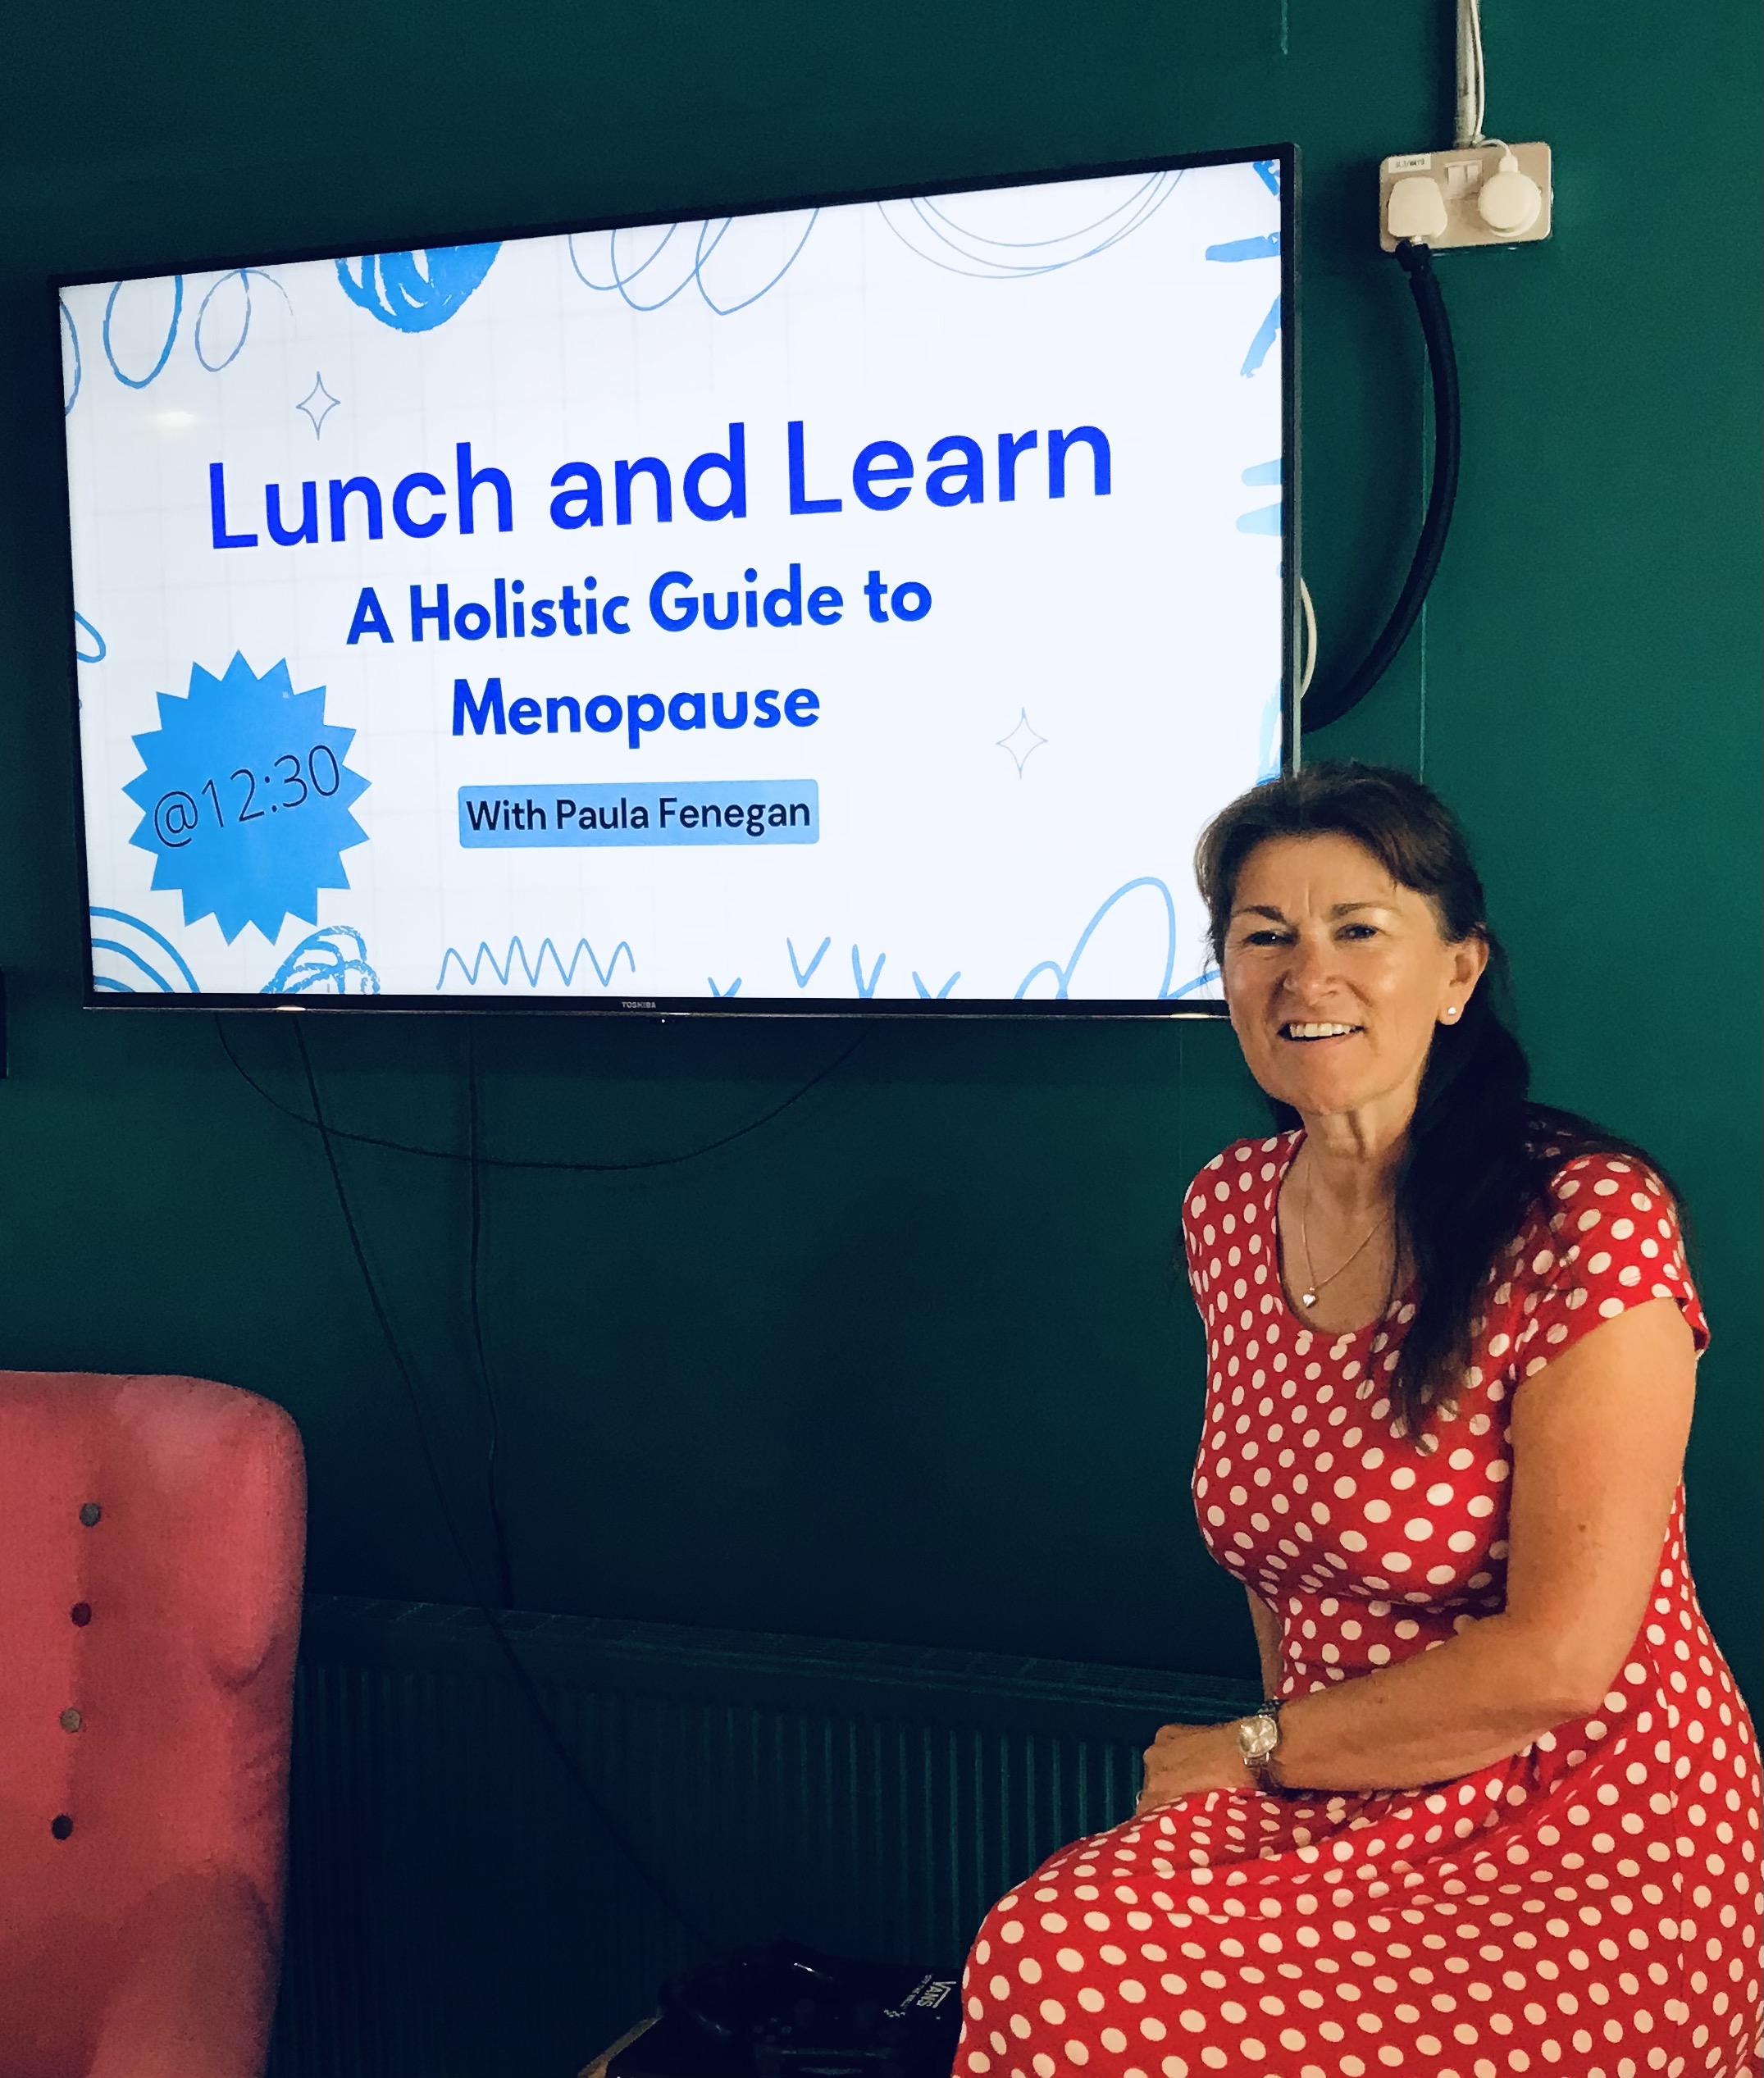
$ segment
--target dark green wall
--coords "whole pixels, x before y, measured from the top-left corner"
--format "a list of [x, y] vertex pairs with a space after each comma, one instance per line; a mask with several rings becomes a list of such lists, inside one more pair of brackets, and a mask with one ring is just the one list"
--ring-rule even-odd
[[[1297, 139], [1303, 150], [1305, 554], [1330, 670], [1376, 627], [1415, 521], [1421, 464], [1420, 358], [1402, 281], [1373, 241], [1376, 160], [1450, 139], [1448, 0], [1087, 0], [479, 5], [321, 0], [277, 8], [35, 0], [11, 19], [0, 106], [5, 226], [0, 265], [0, 947], [12, 998], [11, 1079], [0, 1087], [0, 1360], [16, 1365], [194, 1369], [267, 1392], [294, 1410], [311, 1453], [313, 1584], [352, 1593], [464, 1597], [401, 1394], [349, 1258], [318, 1146], [234, 1077], [208, 1018], [80, 1010], [55, 335], [43, 276], [290, 246], [368, 250], [569, 220]], [[1203, 1560], [1186, 1495], [1201, 1381], [1197, 1325], [1165, 1268], [1186, 1176], [1260, 1114], [1218, 1027], [887, 1028], [774, 1123], [704, 1159], [631, 1174], [496, 1177], [488, 1199], [487, 1330], [504, 1403], [503, 1474], [519, 1600], [536, 1608], [992, 1647], [1238, 1675], [1252, 1666], [1239, 1594]], [[1560, 0], [1489, 3], [1490, 125], [1556, 147], [1557, 235], [1546, 246], [1443, 261], [1465, 373], [1467, 454], [1456, 529], [1420, 636], [1368, 704], [1318, 745], [1421, 767], [1467, 817], [1513, 954], [1542, 1090], [1650, 1142], [1684, 1181], [1715, 1331], [1689, 1470], [1694, 1557], [1713, 1619], [1757, 1697], [1759, 1427], [1757, 17], [1748, 0], [1684, 11], [1641, 0], [1621, 20]], [[493, 1150], [617, 1160], [691, 1148], [771, 1109], [850, 1043], [849, 1027], [501, 1021], [479, 1028]], [[467, 1361], [465, 1189], [457, 1169], [358, 1148], [344, 1159], [371, 1257], [419, 1371], [454, 1510], [482, 1559], [484, 1417]], [[458, 1145], [463, 1129], [461, 1023], [304, 1021], [335, 1114], [357, 1130]], [[288, 1101], [303, 1101], [288, 1019], [239, 1028], [241, 1053]]]

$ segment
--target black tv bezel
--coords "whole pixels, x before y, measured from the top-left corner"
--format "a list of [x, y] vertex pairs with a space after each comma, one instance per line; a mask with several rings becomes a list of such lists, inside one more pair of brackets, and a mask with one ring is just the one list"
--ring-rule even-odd
[[[77, 866], [82, 919], [83, 1007], [99, 1010], [319, 1012], [358, 1015], [545, 1015], [672, 1018], [1219, 1019], [1226, 1006], [1215, 1000], [816, 999], [545, 995], [516, 996], [299, 994], [99, 991], [93, 962], [73, 578], [71, 481], [64, 435], [62, 520], [69, 590], [66, 649], [73, 742]], [[440, 235], [417, 235], [403, 244], [381, 241], [367, 251], [389, 252], [490, 241], [505, 242], [724, 217], [753, 216], [1005, 188], [1273, 161], [1279, 168], [1282, 429], [1282, 700], [1280, 770], [1290, 772], [1298, 764], [1299, 456], [1298, 147], [1291, 142], [800, 196], [727, 207], [685, 206]], [[49, 276], [56, 367], [61, 367], [61, 290], [100, 283], [207, 274], [354, 257], [355, 249], [324, 245]]]

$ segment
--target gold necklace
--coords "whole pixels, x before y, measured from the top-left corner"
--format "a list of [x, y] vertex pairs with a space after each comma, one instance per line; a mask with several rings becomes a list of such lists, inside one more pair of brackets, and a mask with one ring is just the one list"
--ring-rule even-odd
[[1382, 1214], [1338, 1269], [1322, 1279], [1312, 1281], [1310, 1274], [1314, 1271], [1314, 1262], [1309, 1244], [1307, 1218], [1310, 1190], [1307, 1170], [1305, 1194], [1300, 1207], [1301, 1236], [1306, 1259], [1308, 1287], [1299, 1293], [1301, 1305], [1308, 1310], [1315, 1306], [1323, 1289], [1349, 1268], [1375, 1235], [1381, 1231], [1392, 1216], [1388, 1211]]

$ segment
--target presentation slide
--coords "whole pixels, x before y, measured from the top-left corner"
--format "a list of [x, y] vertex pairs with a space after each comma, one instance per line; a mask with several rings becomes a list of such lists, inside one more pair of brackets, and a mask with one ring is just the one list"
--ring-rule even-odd
[[93, 985], [99, 998], [200, 995], [776, 1009], [1091, 1005], [1164, 1013], [1217, 996], [1189, 862], [1207, 817], [1281, 763], [1284, 508], [1279, 165], [1244, 161], [487, 244], [66, 286], [61, 304]]

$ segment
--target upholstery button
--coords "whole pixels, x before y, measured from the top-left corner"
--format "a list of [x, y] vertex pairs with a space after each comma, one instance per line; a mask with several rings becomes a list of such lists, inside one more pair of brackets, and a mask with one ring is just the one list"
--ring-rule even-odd
[[83, 1526], [92, 1527], [99, 1522], [103, 1512], [100, 1505], [95, 1502], [90, 1502], [82, 1505], [79, 1512], [79, 1519]]
[[71, 1707], [61, 1712], [59, 1720], [62, 1729], [69, 1733], [76, 1733], [83, 1728], [83, 1714], [76, 1708]]
[[81, 1602], [73, 1606], [70, 1612], [71, 1618], [75, 1625], [84, 1627], [90, 1623], [92, 1616], [92, 1611], [89, 1603]]
[[65, 1813], [55, 1816], [51, 1822], [52, 1834], [57, 1840], [65, 1840], [70, 1836], [73, 1828], [72, 1818]]

